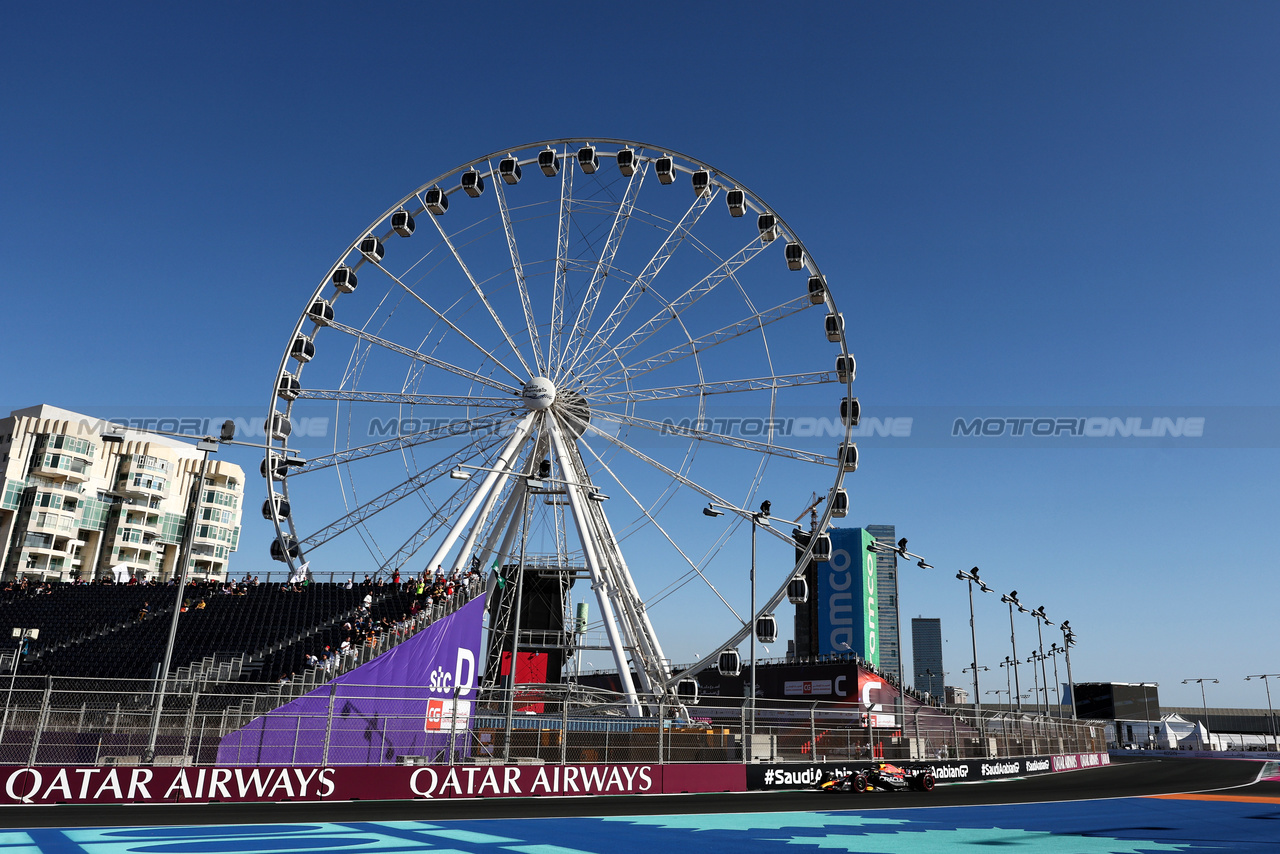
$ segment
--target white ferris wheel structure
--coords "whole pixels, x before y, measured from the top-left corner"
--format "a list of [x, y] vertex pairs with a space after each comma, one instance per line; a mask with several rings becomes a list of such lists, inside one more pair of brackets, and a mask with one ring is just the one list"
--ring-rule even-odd
[[[271, 555], [292, 565], [324, 556], [384, 574], [510, 566], [528, 552], [543, 567], [562, 567], [590, 585], [601, 649], [613, 657], [629, 713], [679, 701], [678, 683], [744, 641], [787, 597], [791, 580], [831, 548], [825, 535], [797, 537], [777, 524], [760, 528], [790, 547], [777, 589], [761, 598], [756, 613], [738, 613], [716, 583], [716, 556], [732, 554], [767, 487], [824, 495], [817, 532], [848, 510], [843, 478], [857, 466], [855, 371], [840, 313], [822, 272], [788, 223], [743, 184], [706, 163], [665, 148], [618, 139], [560, 139], [500, 150], [431, 179], [389, 206], [340, 253], [309, 297], [288, 337], [272, 389], [263, 472], [269, 495], [262, 514], [276, 526]], [[661, 608], [667, 624], [723, 632], [695, 667], [675, 676], [654, 627]], [[831, 416], [839, 434], [805, 448], [786, 428], [795, 412]], [[304, 445], [295, 424], [327, 424], [324, 449]], [[726, 509], [725, 518], [709, 522], [697, 510], [710, 504]]]

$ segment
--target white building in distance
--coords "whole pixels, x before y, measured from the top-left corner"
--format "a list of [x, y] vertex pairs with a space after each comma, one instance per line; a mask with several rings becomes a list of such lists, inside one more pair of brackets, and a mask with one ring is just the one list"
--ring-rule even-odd
[[[156, 434], [121, 428], [102, 420], [46, 405], [17, 410], [0, 420], [0, 562], [4, 579], [89, 580], [106, 576], [123, 567], [140, 580], [169, 579], [177, 567], [189, 504], [204, 453], [190, 443]], [[229, 556], [238, 546], [245, 478], [241, 467], [210, 456], [198, 499], [189, 578], [227, 578]]]

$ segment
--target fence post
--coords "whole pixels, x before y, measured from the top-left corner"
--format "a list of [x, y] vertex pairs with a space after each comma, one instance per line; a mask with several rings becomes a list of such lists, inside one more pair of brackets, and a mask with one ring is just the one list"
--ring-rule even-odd
[[46, 683], [39, 714], [33, 734], [33, 738], [27, 765], [32, 766], [35, 762], [40, 741], [49, 711], [52, 688], [52, 676], [45, 676]]
[[[330, 682], [329, 689], [329, 698], [327, 712], [326, 726], [322, 752], [322, 767], [327, 767], [329, 763], [329, 756], [333, 717], [334, 706], [336, 698], [336, 685]], [[294, 760], [296, 764], [296, 752], [295, 752]]]
[[951, 715], [953, 724], [953, 745], [955, 756], [952, 758], [959, 759], [963, 758], [963, 751], [961, 751], [958, 739], [958, 716], [953, 709], [953, 711]]
[[569, 686], [565, 685], [562, 706], [561, 735], [561, 765], [567, 764], [567, 749], [570, 691]]
[[195, 713], [199, 698], [199, 692], [193, 685], [188, 713], [184, 728], [184, 733], [183, 756], [190, 756], [190, 750], [194, 725]]
[[449, 740], [449, 754], [448, 763], [451, 767], [454, 763], [454, 757], [456, 746], [456, 728], [458, 712], [458, 698], [462, 689], [460, 685], [455, 687], [454, 691]]
[[812, 761], [818, 761], [818, 757], [816, 751], [817, 747], [816, 736], [816, 709], [817, 703], [815, 702], [811, 705], [810, 716], [810, 753]]
[[665, 728], [664, 705], [664, 698], [660, 697], [658, 705], [658, 765], [664, 764], [664, 734]]

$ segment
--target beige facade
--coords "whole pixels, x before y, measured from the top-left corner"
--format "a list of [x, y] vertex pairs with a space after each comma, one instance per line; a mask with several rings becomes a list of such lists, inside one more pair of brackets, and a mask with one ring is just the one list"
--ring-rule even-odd
[[[28, 577], [50, 580], [90, 579], [107, 576], [122, 567], [138, 579], [170, 579], [176, 568], [190, 500], [204, 454], [191, 443], [152, 433], [118, 428], [96, 418], [45, 405], [16, 410], [0, 421], [0, 565], [5, 579]], [[197, 501], [190, 578], [226, 578], [230, 554], [238, 545], [244, 490], [243, 469], [211, 453]], [[105, 433], [123, 437], [115, 441], [102, 438]]]

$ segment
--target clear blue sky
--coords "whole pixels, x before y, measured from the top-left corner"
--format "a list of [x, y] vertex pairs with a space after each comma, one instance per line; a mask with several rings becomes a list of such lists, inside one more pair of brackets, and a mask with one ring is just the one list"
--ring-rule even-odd
[[[597, 135], [652, 141], [697, 156], [742, 179], [786, 217], [839, 288], [838, 301], [853, 324], [863, 408], [1116, 408], [1190, 415], [1238, 406], [1264, 426], [1226, 447], [869, 446], [852, 487], [858, 522], [893, 522], [940, 572], [902, 571], [903, 634], [916, 614], [942, 617], [949, 670], [967, 663], [967, 613], [952, 569], [978, 564], [993, 584], [1074, 623], [1081, 640], [1074, 662], [1077, 680], [1159, 681], [1164, 704], [1199, 704], [1199, 692], [1180, 679], [1210, 675], [1210, 705], [1262, 706], [1264, 696], [1244, 674], [1277, 671], [1278, 436], [1265, 426], [1280, 404], [1276, 275], [1280, 268], [1280, 8], [1246, 3], [699, 4], [661, 11], [633, 4], [11, 4], [1, 30], [0, 235], [6, 260], [0, 386], [4, 410], [45, 402], [90, 413], [126, 406], [260, 413], [303, 294], [365, 222], [424, 180], [493, 149], [546, 138]], [[980, 659], [993, 663], [1005, 654], [999, 605], [979, 603]], [[266, 570], [265, 531], [246, 518], [246, 540], [233, 566]]]

